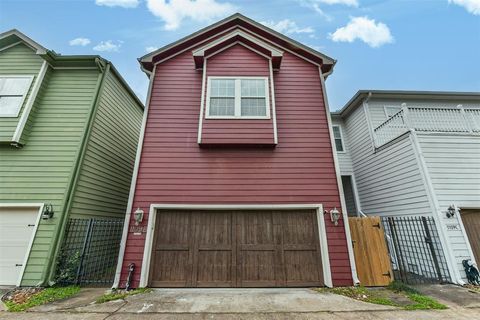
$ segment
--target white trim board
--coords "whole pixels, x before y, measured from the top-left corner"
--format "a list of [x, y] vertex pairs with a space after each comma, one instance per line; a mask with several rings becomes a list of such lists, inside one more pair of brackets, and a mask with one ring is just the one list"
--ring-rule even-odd
[[19, 143], [24, 129], [36, 98], [42, 83], [45, 75], [48, 69], [48, 63], [44, 60], [42, 64], [41, 68], [35, 80], [34, 84], [27, 101], [16, 129], [12, 138], [12, 143]]
[[144, 287], [148, 286], [149, 273], [156, 218], [159, 209], [206, 210], [275, 210], [316, 209], [321, 254], [323, 275], [323, 279], [325, 286], [332, 287], [333, 285], [331, 273], [327, 239], [323, 213], [323, 204], [294, 204], [264, 205], [217, 205], [183, 204], [150, 204], [149, 217], [144, 249], [139, 287]]
[[335, 143], [333, 133], [331, 115], [328, 102], [326, 90], [325, 81], [320, 66], [319, 69], [319, 75], [322, 89], [322, 93], [328, 125], [328, 128], [330, 137], [331, 149], [333, 157], [336, 176], [337, 183], [341, 206], [342, 216], [344, 223], [344, 230], [346, 238], [349, 260], [351, 267], [351, 272], [354, 285], [360, 284], [357, 273], [353, 250], [351, 234], [350, 232], [348, 216], [346, 210], [346, 204], [341, 176], [338, 158], [336, 151]]
[[33, 208], [37, 207], [39, 208], [37, 217], [34, 229], [30, 238], [27, 251], [23, 261], [22, 268], [20, 272], [19, 277], [16, 282], [16, 286], [20, 286], [22, 281], [26, 266], [30, 255], [34, 240], [35, 239], [40, 222], [44, 207], [44, 203], [0, 203], [0, 208], [10, 208], [8, 207], [15, 208]]
[[129, 225], [133, 203], [136, 186], [137, 179], [140, 163], [141, 156], [145, 133], [146, 125], [148, 117], [148, 113], [150, 105], [151, 95], [155, 79], [156, 65], [153, 70], [152, 74], [150, 78], [145, 108], [144, 111], [137, 149], [134, 167], [132, 175], [130, 190], [129, 195], [123, 229], [119, 252], [118, 256], [117, 265], [114, 281], [112, 288], [118, 288], [120, 280], [123, 261], [126, 245], [128, 234]]

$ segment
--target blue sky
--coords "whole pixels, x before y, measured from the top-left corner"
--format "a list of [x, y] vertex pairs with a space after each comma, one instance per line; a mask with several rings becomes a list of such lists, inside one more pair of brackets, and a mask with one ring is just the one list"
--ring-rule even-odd
[[360, 89], [431, 90], [458, 91], [480, 91], [480, 0], [289, 0], [273, 1], [251, 0], [238, 1], [232, 0], [6, 0], [0, 0], [0, 32], [17, 28], [44, 46], [61, 54], [99, 54], [112, 61], [141, 99], [145, 99], [148, 81], [145, 75], [140, 71], [137, 59], [149, 50], [168, 44], [232, 13], [239, 12], [253, 19], [271, 26], [293, 38], [338, 60], [335, 70], [326, 83], [332, 111], [340, 108]]

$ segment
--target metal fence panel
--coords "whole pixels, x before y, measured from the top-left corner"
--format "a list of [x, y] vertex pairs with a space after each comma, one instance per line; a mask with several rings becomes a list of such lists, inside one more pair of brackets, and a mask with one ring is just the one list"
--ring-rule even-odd
[[415, 217], [382, 217], [382, 223], [384, 227], [387, 242], [389, 247], [395, 279], [399, 280], [408, 284], [437, 283], [443, 283], [452, 282], [446, 261], [445, 255], [440, 241], [437, 228], [435, 222], [432, 217], [417, 216]]
[[67, 223], [65, 237], [57, 263], [57, 282], [63, 284], [75, 284], [93, 286], [110, 286], [113, 282], [118, 254], [123, 228], [123, 219], [69, 219]]

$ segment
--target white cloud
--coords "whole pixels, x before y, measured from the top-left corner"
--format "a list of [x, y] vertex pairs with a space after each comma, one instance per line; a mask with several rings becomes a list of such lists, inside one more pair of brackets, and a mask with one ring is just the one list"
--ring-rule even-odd
[[264, 25], [281, 33], [289, 34], [298, 33], [296, 34], [302, 33], [306, 33], [310, 34], [314, 33], [314, 29], [311, 27], [305, 27], [301, 28], [293, 21], [289, 19], [285, 19], [275, 23], [274, 21], [262, 21], [261, 23]]
[[476, 15], [480, 15], [480, 0], [448, 0], [449, 3], [451, 3], [464, 7], [468, 12], [473, 14]]
[[76, 38], [69, 41], [69, 45], [72, 46], [85, 46], [91, 43], [90, 39], [81, 37], [77, 38]]
[[145, 48], [145, 51], [148, 53], [152, 52], [158, 49], [158, 47], [153, 46], [149, 46]]
[[125, 8], [134, 8], [138, 6], [139, 4], [139, 0], [95, 0], [95, 3], [100, 6], [116, 7], [117, 6]]
[[394, 39], [387, 25], [380, 22], [376, 23], [374, 19], [370, 19], [367, 17], [352, 17], [348, 24], [346, 26], [339, 28], [333, 33], [329, 33], [329, 38], [336, 42], [352, 42], [358, 39], [366, 43], [370, 46], [376, 48], [388, 43], [392, 43]]
[[337, 4], [351, 6], [358, 7], [359, 5], [359, 4], [358, 0], [313, 0], [313, 2], [317, 2], [322, 3], [329, 5], [333, 5]]
[[165, 23], [165, 30], [176, 30], [184, 19], [188, 18], [198, 22], [207, 22], [219, 17], [222, 17], [234, 12], [237, 8], [235, 6], [227, 2], [221, 3], [215, 0], [171, 0], [167, 2], [166, 0], [147, 0], [147, 8], [156, 16], [162, 19]]
[[93, 46], [93, 50], [103, 52], [118, 52], [122, 44], [122, 42], [120, 41], [115, 42], [111, 40], [106, 40], [108, 41], [102, 41], [94, 47]]

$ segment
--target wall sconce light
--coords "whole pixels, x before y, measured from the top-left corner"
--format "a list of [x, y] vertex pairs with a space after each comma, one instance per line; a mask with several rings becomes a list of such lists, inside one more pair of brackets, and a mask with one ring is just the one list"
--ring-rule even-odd
[[338, 226], [338, 222], [340, 217], [340, 212], [338, 211], [336, 207], [334, 209], [330, 210], [330, 215], [332, 223], [333, 222], [335, 226]]
[[42, 215], [42, 219], [45, 220], [51, 219], [53, 217], [54, 213], [53, 207], [52, 204], [46, 204], [44, 207]]
[[447, 219], [448, 218], [450, 218], [455, 216], [455, 214], [460, 210], [453, 204], [449, 206], [446, 212]]
[[144, 211], [139, 208], [137, 208], [137, 209], [134, 213], [134, 217], [135, 225], [138, 226], [143, 220]]

